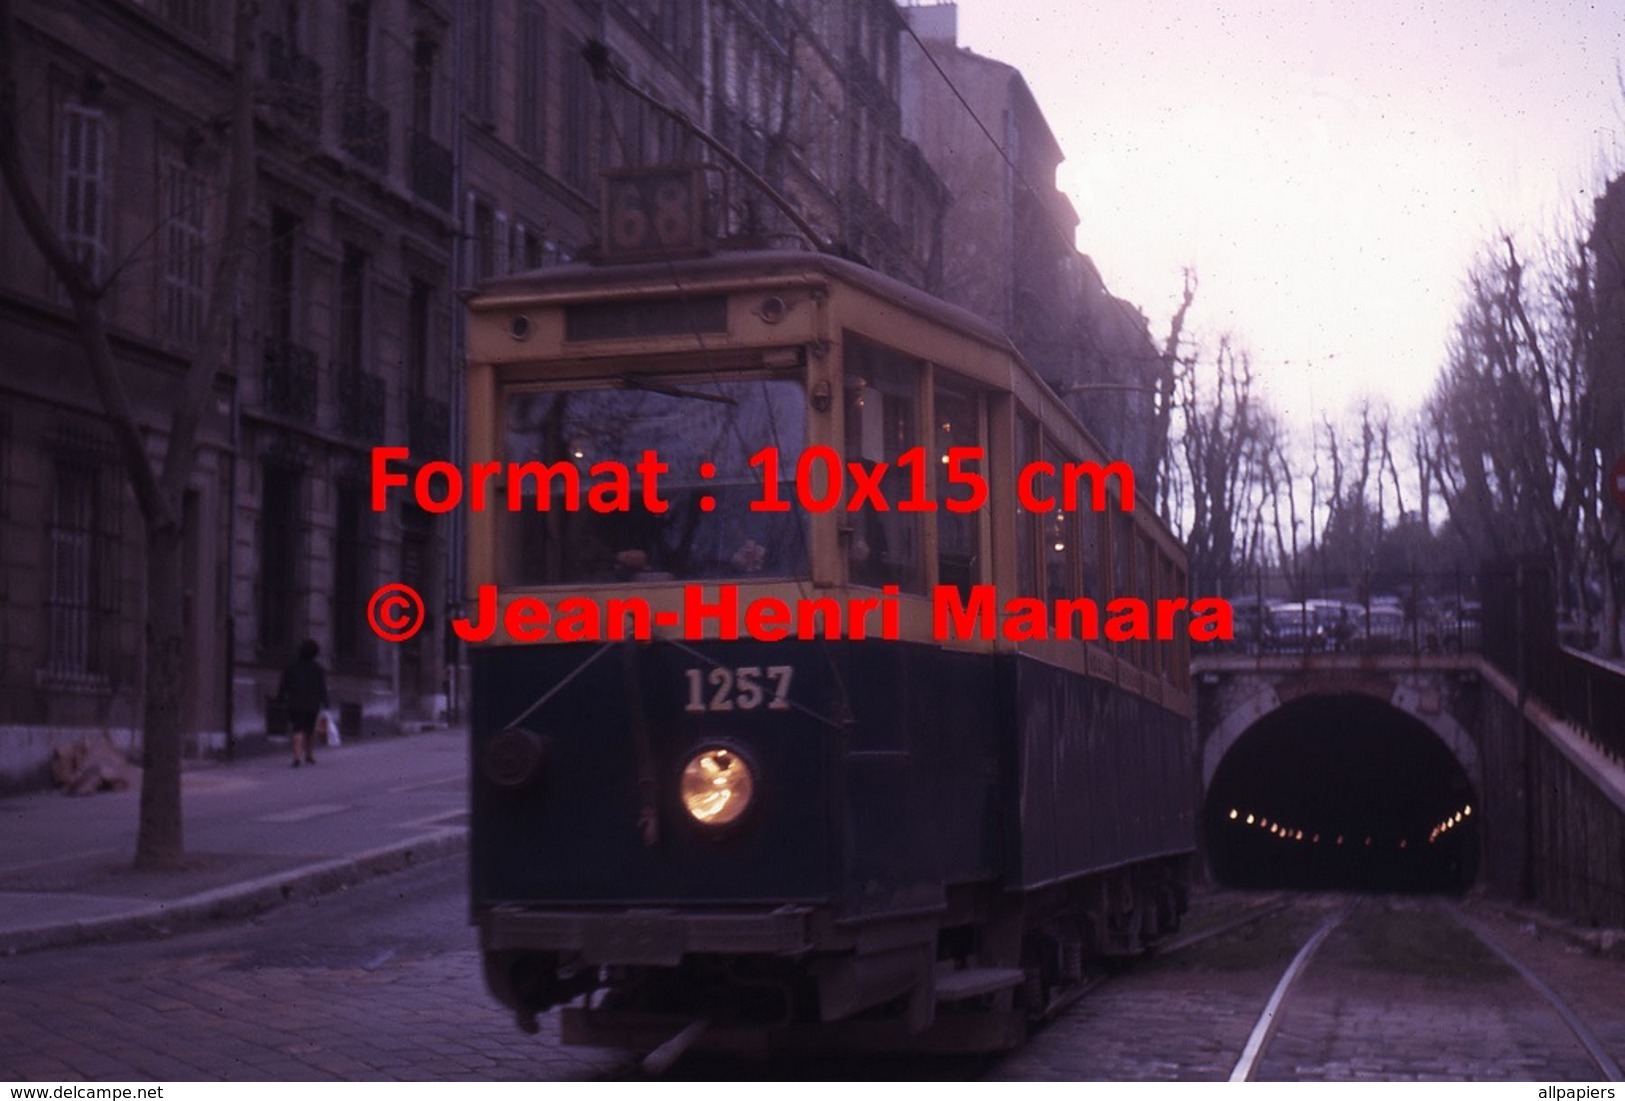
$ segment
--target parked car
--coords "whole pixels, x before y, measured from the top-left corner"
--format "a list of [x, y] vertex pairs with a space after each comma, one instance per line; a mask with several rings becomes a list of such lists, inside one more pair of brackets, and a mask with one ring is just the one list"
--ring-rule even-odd
[[1326, 648], [1326, 631], [1321, 618], [1312, 602], [1284, 602], [1270, 605], [1268, 622], [1269, 630], [1268, 649], [1278, 652], [1318, 651]]

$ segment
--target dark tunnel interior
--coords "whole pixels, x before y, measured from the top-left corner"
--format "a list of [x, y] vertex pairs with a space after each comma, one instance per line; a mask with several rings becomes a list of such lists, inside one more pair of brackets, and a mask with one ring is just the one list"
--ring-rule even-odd
[[1262, 719], [1238, 739], [1217, 768], [1204, 803], [1203, 828], [1210, 869], [1219, 884], [1249, 888], [1438, 892], [1462, 892], [1472, 885], [1477, 871], [1481, 814], [1469, 780], [1448, 748], [1423, 723], [1382, 701], [1358, 695], [1332, 695], [1294, 700]]

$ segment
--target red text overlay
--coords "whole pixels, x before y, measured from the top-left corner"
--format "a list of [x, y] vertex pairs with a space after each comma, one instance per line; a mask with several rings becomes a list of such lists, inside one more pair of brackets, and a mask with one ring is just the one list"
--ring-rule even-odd
[[[479, 586], [472, 614], [451, 619], [451, 631], [464, 642], [588, 642], [669, 637], [776, 642], [788, 639], [899, 639], [903, 596], [896, 585], [885, 586], [878, 594], [841, 598], [825, 596], [794, 598], [750, 594], [737, 585], [682, 585], [676, 607], [634, 595], [604, 597], [516, 595], [505, 598], [494, 585]], [[1120, 596], [1100, 603], [1085, 597], [1050, 601], [1021, 597], [999, 600], [992, 585], [936, 586], [929, 595], [933, 637], [940, 641], [1069, 639], [1112, 642], [1167, 641], [1184, 636], [1196, 642], [1227, 641], [1234, 637], [1230, 602], [1217, 598], [1145, 600]], [[412, 636], [422, 624], [422, 603], [408, 587], [394, 583], [379, 590], [369, 605], [369, 617], [378, 636], [396, 642]]]
[[[670, 507], [662, 483], [671, 475], [691, 490], [717, 478], [716, 465], [702, 461], [694, 471], [675, 471], [653, 450], [645, 450], [636, 463], [606, 460], [582, 467], [576, 461], [474, 462], [465, 469], [440, 459], [414, 466], [408, 447], [374, 447], [371, 457], [371, 508], [379, 512], [389, 509], [391, 491], [403, 492], [428, 513], [444, 513], [463, 506], [471, 510], [632, 512], [666, 513]], [[909, 448], [892, 461], [843, 461], [835, 448], [820, 445], [804, 448], [792, 462], [782, 462], [778, 448], [762, 448], [747, 459], [756, 493], [748, 506], [752, 512], [786, 512], [797, 506], [811, 513], [873, 511], [970, 513], [986, 506], [989, 494], [982, 447], [951, 447], [935, 459], [942, 472], [940, 493], [932, 489], [931, 460], [924, 447]], [[1017, 470], [1013, 487], [1020, 506], [1033, 512], [1135, 510], [1134, 470], [1125, 461], [1052, 463], [1040, 459]], [[714, 498], [702, 494], [699, 507], [709, 512]]]

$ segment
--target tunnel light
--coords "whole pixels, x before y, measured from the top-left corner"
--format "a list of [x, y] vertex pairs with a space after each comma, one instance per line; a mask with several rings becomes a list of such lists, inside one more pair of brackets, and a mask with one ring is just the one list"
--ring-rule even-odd
[[1269, 827], [1270, 824], [1268, 818], [1260, 818], [1260, 822], [1259, 824], [1263, 827]]
[[1406, 840], [1401, 839], [1398, 847], [1402, 850], [1406, 849], [1408, 844]]
[[1469, 804], [1463, 807], [1463, 816], [1470, 816], [1472, 812], [1472, 808]]
[[1249, 813], [1246, 817], [1246, 824], [1251, 825], [1255, 824], [1255, 816]]
[[[1234, 808], [1230, 810], [1228, 817], [1232, 820], [1236, 820], [1239, 815], [1239, 811]], [[1249, 821], [1251, 820], [1249, 816]]]
[[1365, 839], [1364, 843], [1366, 847], [1370, 847], [1373, 843], [1373, 839], [1368, 835]]
[[1321, 839], [1320, 835], [1317, 833], [1312, 836], [1312, 843], [1319, 844]]
[[1453, 823], [1460, 823], [1463, 818], [1463, 814], [1459, 812], [1454, 816]]
[[1305, 835], [1303, 830], [1300, 829], [1295, 832], [1295, 839], [1301, 841], [1303, 840]]

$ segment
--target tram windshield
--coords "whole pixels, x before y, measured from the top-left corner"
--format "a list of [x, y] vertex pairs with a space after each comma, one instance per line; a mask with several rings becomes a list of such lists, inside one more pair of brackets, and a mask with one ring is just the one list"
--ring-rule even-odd
[[[590, 473], [597, 464], [611, 461], [633, 472], [649, 450], [669, 469], [658, 478], [658, 497], [669, 506], [663, 513], [645, 507], [641, 483], [634, 473], [630, 509], [600, 513], [585, 505], [568, 509], [562, 479], [551, 478], [548, 507], [501, 515], [505, 584], [531, 585], [800, 577], [806, 569], [806, 537], [803, 513], [751, 511], [750, 503], [765, 497], [763, 466], [750, 467], [750, 457], [768, 446], [777, 449], [780, 476], [793, 475], [805, 442], [806, 402], [801, 382], [785, 378], [681, 379], [632, 376], [593, 388], [516, 390], [507, 394], [504, 406], [504, 458], [508, 463], [569, 463], [577, 469], [582, 489], [603, 481]], [[788, 479], [778, 486], [779, 500], [795, 501]]]

